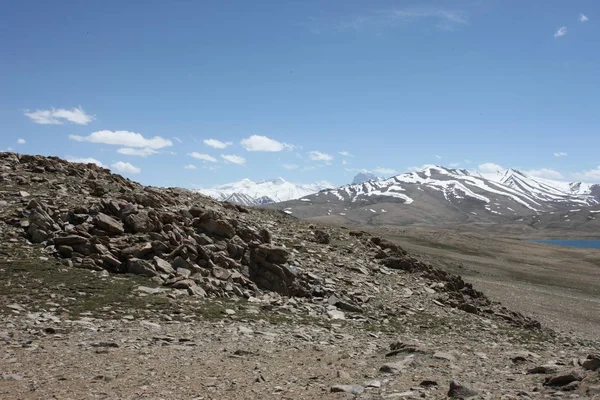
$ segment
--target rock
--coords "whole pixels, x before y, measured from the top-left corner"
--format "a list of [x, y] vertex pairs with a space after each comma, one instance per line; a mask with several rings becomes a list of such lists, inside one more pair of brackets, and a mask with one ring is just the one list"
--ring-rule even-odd
[[226, 269], [221, 267], [215, 266], [212, 270], [212, 274], [215, 278], [226, 281], [227, 280], [232, 276], [231, 272]]
[[65, 245], [68, 246], [73, 246], [77, 245], [86, 244], [89, 240], [85, 237], [77, 235], [68, 235], [66, 236], [58, 236], [53, 238], [54, 245], [57, 246]]
[[351, 379], [351, 377], [349, 373], [345, 371], [341, 370], [338, 370], [336, 374], [338, 378], [342, 379], [347, 380]]
[[226, 220], [222, 219], [216, 220], [210, 220], [202, 221], [194, 226], [202, 231], [216, 236], [223, 237], [230, 239], [234, 237], [236, 233], [235, 229], [231, 223]]
[[584, 373], [578, 370], [571, 370], [559, 372], [545, 379], [544, 385], [549, 386], [564, 386], [572, 382], [576, 381], [580, 381], [585, 377]]
[[436, 381], [432, 380], [423, 380], [419, 385], [419, 386], [427, 388], [436, 387], [438, 386], [438, 383]]
[[186, 290], [196, 286], [196, 284], [193, 280], [189, 279], [184, 279], [175, 282], [171, 284], [172, 287], [176, 289], [186, 289]]
[[528, 374], [549, 374], [556, 373], [560, 369], [558, 365], [552, 364], [544, 364], [546, 365], [538, 366], [532, 368], [527, 371]]
[[164, 260], [159, 257], [155, 256], [153, 259], [155, 268], [158, 271], [169, 275], [173, 275], [175, 274], [175, 270], [168, 261]]
[[587, 370], [595, 371], [600, 369], [600, 354], [591, 354], [582, 362], [582, 367]]
[[32, 243], [41, 243], [45, 241], [50, 237], [49, 233], [38, 226], [36, 225], [30, 225], [27, 230], [27, 233]]
[[351, 312], [362, 312], [363, 310], [358, 306], [349, 302], [345, 301], [341, 299], [336, 296], [330, 296], [328, 300], [328, 303], [335, 306], [340, 309], [343, 310]]
[[406, 271], [411, 272], [415, 270], [415, 262], [412, 258], [406, 257], [388, 257], [390, 258], [383, 259], [382, 262], [387, 268], [402, 270]]
[[433, 357], [439, 359], [443, 359], [449, 361], [453, 363], [456, 362], [457, 358], [457, 357], [454, 352], [437, 352], [433, 354]]
[[102, 213], [100, 213], [93, 219], [93, 223], [100, 229], [110, 234], [115, 235], [124, 234], [124, 228], [122, 223], [107, 215]]
[[276, 264], [285, 264], [288, 260], [289, 254], [289, 250], [285, 248], [271, 244], [262, 244], [257, 247], [254, 252], [257, 256], [263, 259], [268, 262]]
[[149, 261], [133, 258], [127, 261], [127, 272], [138, 275], [141, 275], [151, 277], [158, 275], [157, 271], [155, 270], [153, 265]]
[[450, 387], [447, 396], [453, 398], [457, 398], [461, 399], [473, 397], [478, 395], [478, 392], [465, 386], [461, 385], [454, 380], [450, 382]]
[[139, 286], [136, 288], [136, 292], [137, 291], [148, 294], [156, 294], [161, 293], [165, 291], [166, 290], [158, 287], [153, 287]]
[[404, 372], [410, 367], [416, 364], [416, 360], [414, 355], [409, 355], [402, 360], [397, 362], [387, 363], [380, 367], [379, 371], [385, 373], [399, 374]]
[[330, 242], [330, 235], [326, 232], [322, 230], [315, 230], [314, 233], [314, 238], [316, 243], [323, 244], [329, 244]]
[[362, 393], [363, 393], [364, 389], [362, 386], [356, 385], [335, 385], [330, 388], [331, 393], [342, 392], [349, 393], [354, 395], [358, 395]]
[[345, 320], [345, 316], [344, 312], [337, 310], [329, 310], [328, 309], [327, 314], [332, 320]]
[[472, 304], [468, 303], [464, 302], [466, 303], [461, 303], [458, 307], [459, 309], [468, 313], [475, 314], [479, 313], [478, 312], [478, 310], [476, 306]]
[[159, 230], [161, 224], [157, 217], [156, 217], [155, 213], [151, 215], [150, 212], [143, 210], [136, 214], [132, 214], [126, 217], [125, 222], [125, 226], [133, 233], [155, 232]]
[[381, 386], [381, 381], [377, 380], [371, 380], [373, 381], [369, 381], [365, 382], [363, 386], [367, 388], [380, 388]]
[[198, 297], [205, 298], [207, 295], [206, 291], [201, 287], [197, 285], [194, 285], [187, 288], [189, 296], [196, 296]]
[[414, 391], [407, 391], [403, 392], [391, 393], [385, 396], [385, 398], [391, 399], [396, 398], [411, 398], [415, 399], [416, 398], [420, 398], [419, 393], [420, 392]]

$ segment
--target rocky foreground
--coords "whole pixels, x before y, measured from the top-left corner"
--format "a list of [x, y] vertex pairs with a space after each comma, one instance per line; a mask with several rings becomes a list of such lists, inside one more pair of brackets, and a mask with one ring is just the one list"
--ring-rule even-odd
[[444, 398], [600, 398], [599, 343], [550, 331], [534, 320], [492, 301], [458, 277], [414, 257], [392, 242], [362, 231], [312, 225], [275, 210], [256, 209], [218, 202], [183, 189], [145, 187], [92, 164], [72, 164], [57, 158], [0, 153], [0, 398], [178, 398], [217, 399], [228, 398]]

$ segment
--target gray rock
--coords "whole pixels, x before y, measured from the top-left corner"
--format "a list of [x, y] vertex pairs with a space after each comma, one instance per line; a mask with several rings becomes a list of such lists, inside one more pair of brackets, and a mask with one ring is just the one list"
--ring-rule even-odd
[[465, 386], [461, 385], [454, 380], [450, 382], [450, 387], [447, 396], [452, 398], [456, 398], [463, 399], [473, 397], [478, 395], [478, 392]]
[[581, 381], [585, 377], [584, 373], [578, 370], [572, 369], [574, 370], [563, 371], [555, 374], [545, 379], [544, 385], [549, 386], [564, 386], [569, 384], [575, 381]]
[[139, 286], [136, 288], [136, 292], [137, 291], [148, 294], [156, 294], [164, 292], [166, 290], [159, 287], [155, 287], [155, 288], [143, 286]]
[[550, 374], [558, 372], [559, 368], [557, 365], [553, 364], [546, 364], [541, 366], [537, 366], [528, 370], [527, 373], [530, 374]]
[[103, 213], [99, 213], [94, 219], [93, 222], [98, 228], [110, 234], [117, 235], [124, 233], [124, 228], [122, 222], [118, 221], [111, 217]]
[[456, 362], [457, 358], [457, 356], [452, 352], [438, 352], [434, 353], [433, 357], [439, 359], [443, 359], [452, 362]]
[[234, 237], [236, 233], [235, 229], [231, 223], [223, 219], [211, 220], [202, 221], [194, 226], [202, 231], [216, 236], [223, 237], [230, 239]]
[[168, 261], [162, 259], [162, 258], [155, 256], [153, 260], [154, 260], [154, 265], [157, 271], [170, 275], [174, 275], [175, 274], [175, 270]]
[[337, 310], [329, 310], [328, 309], [327, 314], [332, 320], [345, 320], [345, 316], [344, 312]]
[[349, 393], [354, 395], [358, 395], [362, 393], [363, 393], [364, 389], [362, 386], [356, 385], [335, 385], [330, 388], [331, 393], [335, 393], [340, 392]]
[[141, 275], [151, 277], [155, 276], [158, 274], [153, 265], [148, 261], [134, 258], [127, 261], [127, 272], [138, 275]]
[[399, 374], [405, 372], [407, 369], [416, 364], [416, 360], [414, 355], [409, 355], [402, 360], [395, 362], [387, 363], [380, 367], [380, 372], [386, 373]]
[[600, 354], [591, 354], [583, 361], [582, 366], [584, 369], [588, 370], [595, 371], [600, 369]]
[[53, 237], [53, 241], [56, 246], [64, 245], [71, 246], [85, 244], [88, 242], [88, 239], [85, 237], [77, 235], [68, 235], [66, 236]]
[[329, 244], [330, 242], [330, 235], [326, 232], [322, 230], [315, 230], [314, 233], [315, 242], [319, 243], [320, 244]]

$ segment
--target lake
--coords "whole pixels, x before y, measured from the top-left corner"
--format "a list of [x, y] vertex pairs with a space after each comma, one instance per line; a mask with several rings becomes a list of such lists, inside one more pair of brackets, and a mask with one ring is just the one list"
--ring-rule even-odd
[[564, 246], [582, 248], [596, 248], [600, 249], [600, 240], [530, 240], [530, 242], [540, 243], [547, 244]]

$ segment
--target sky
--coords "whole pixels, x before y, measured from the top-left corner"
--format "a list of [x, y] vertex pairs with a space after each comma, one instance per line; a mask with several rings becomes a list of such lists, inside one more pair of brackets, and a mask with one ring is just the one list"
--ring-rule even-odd
[[248, 178], [256, 181], [281, 177], [292, 182], [309, 183], [325, 180], [335, 185], [348, 184], [359, 170], [386, 177], [430, 164], [484, 171], [512, 167], [543, 177], [568, 181], [600, 181], [600, 2], [551, 0], [526, 2], [505, 0], [437, 1], [278, 0], [268, 1], [111, 1], [3, 1], [0, 31], [0, 150], [31, 154], [53, 155], [75, 161], [100, 163], [116, 172], [147, 185], [204, 188]]

